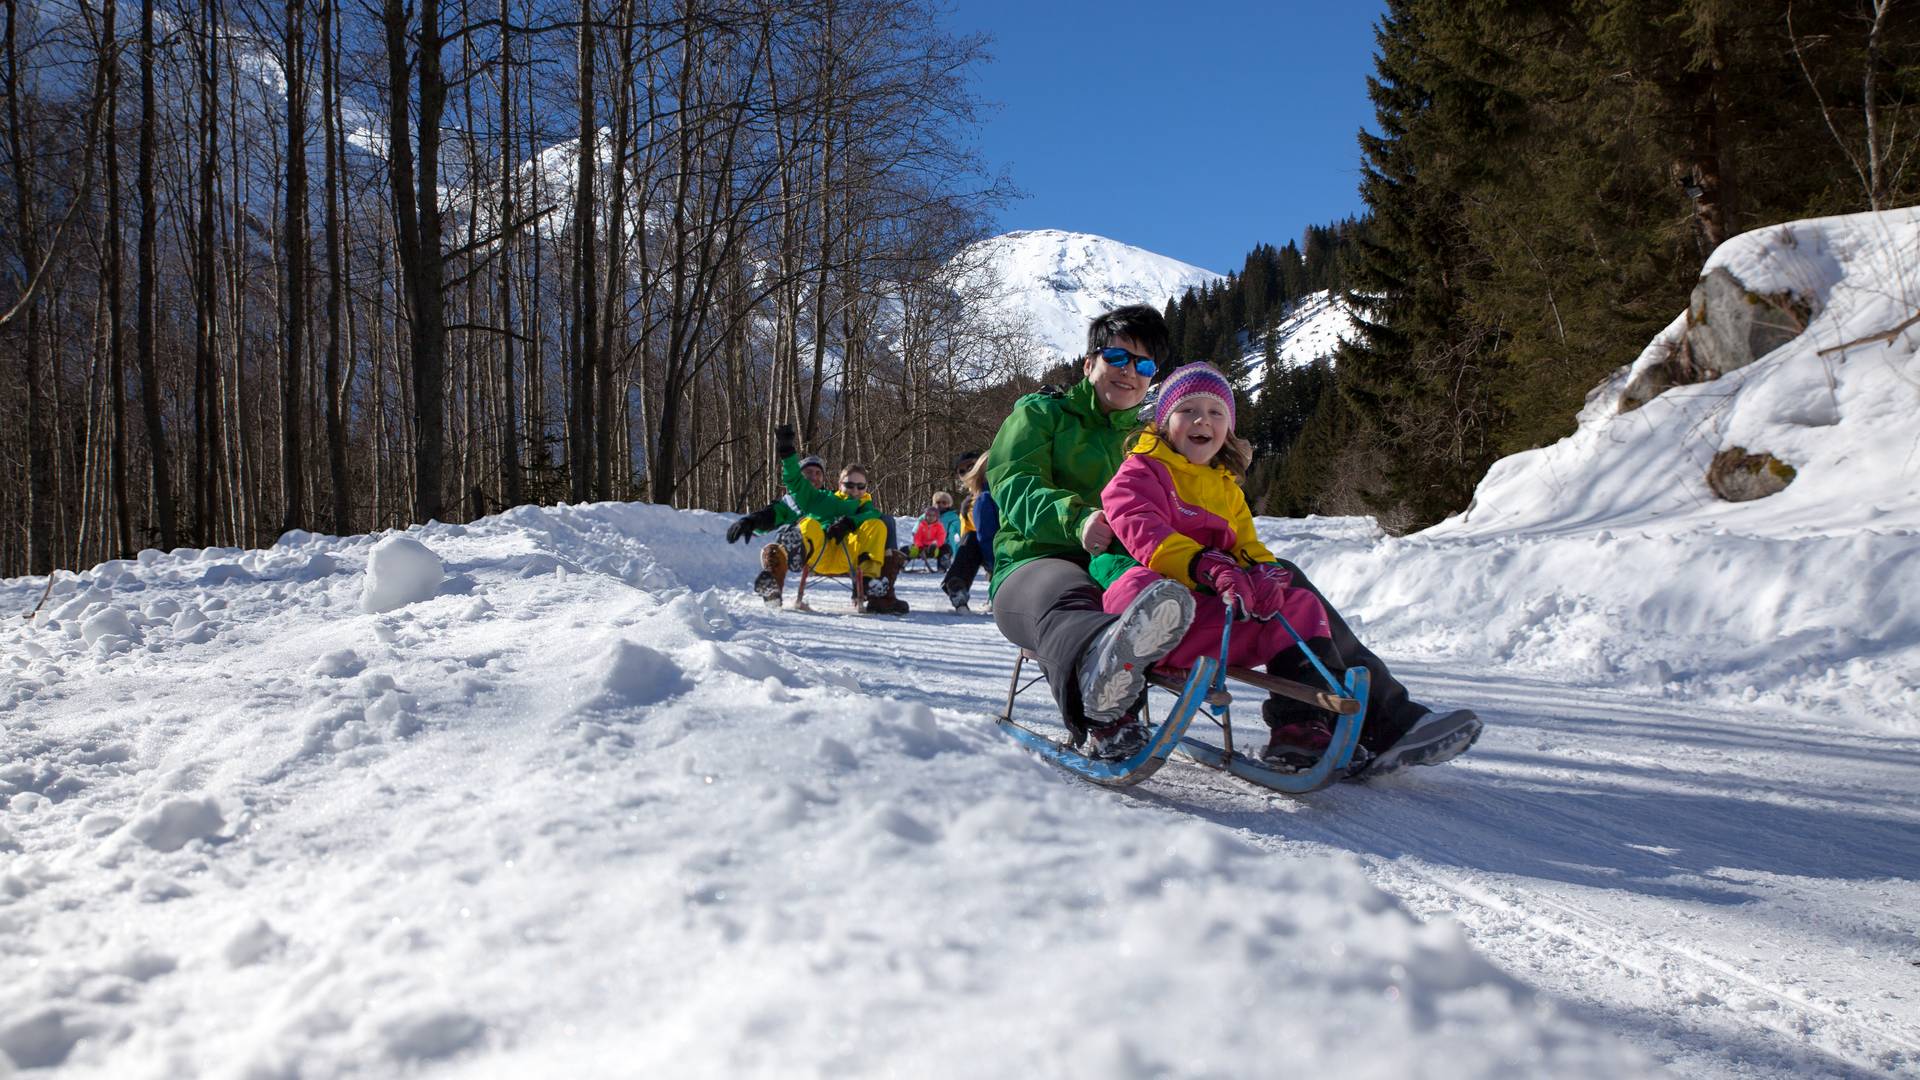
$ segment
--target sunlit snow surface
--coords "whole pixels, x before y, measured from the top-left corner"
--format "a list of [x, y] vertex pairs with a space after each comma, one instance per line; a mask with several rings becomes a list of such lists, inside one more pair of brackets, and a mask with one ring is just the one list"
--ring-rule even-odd
[[[1610, 1075], [1634, 1060], [1485, 962], [1449, 922], [1422, 923], [1372, 885], [1353, 861], [1276, 857], [1203, 819], [1068, 783], [992, 731], [974, 700], [904, 701], [885, 680], [954, 661], [923, 649], [962, 624], [937, 614], [906, 622], [770, 613], [743, 592], [755, 552], [723, 543], [724, 517], [641, 506], [519, 510], [472, 526], [430, 526], [407, 533], [445, 564], [438, 595], [372, 614], [361, 601], [421, 582], [366, 580], [375, 539], [292, 536], [267, 552], [183, 551], [62, 576], [40, 618], [2, 632], [6, 830], [0, 834], [0, 1045], [16, 1065], [103, 1076], [382, 1074], [427, 1063], [460, 1075], [1036, 1075], [1231, 1074], [1283, 1042], [1294, 1061], [1331, 1061], [1377, 1041], [1358, 1074], [1520, 1075], [1537, 1064], [1563, 1075]], [[0, 589], [9, 611], [32, 607], [31, 582]], [[812, 602], [837, 612], [846, 594], [821, 581]]]
[[[933, 574], [903, 576], [907, 619], [849, 617], [841, 581], [813, 584], [814, 614], [769, 611], [747, 591], [757, 553], [723, 543], [726, 517], [639, 505], [524, 508], [474, 524], [408, 530], [419, 551], [368, 576], [379, 537], [288, 536], [271, 549], [156, 552], [57, 578], [39, 615], [0, 627], [0, 1066], [61, 1076], [1272, 1076], [1870, 1076], [1920, 1071], [1920, 731], [1916, 731], [1916, 506], [1907, 424], [1919, 380], [1911, 336], [1832, 360], [1792, 345], [1750, 369], [1616, 418], [1597, 392], [1574, 437], [1495, 468], [1469, 516], [1396, 540], [1361, 519], [1262, 520], [1268, 544], [1303, 565], [1424, 702], [1477, 707], [1488, 732], [1460, 763], [1288, 800], [1177, 762], [1129, 794], [1068, 781], [991, 730], [1012, 655], [988, 618], [947, 614]], [[1911, 216], [1796, 225], [1799, 262], [1770, 255], [1772, 241], [1734, 240], [1724, 258], [1815, 275], [1826, 297], [1810, 331], [1835, 344], [1892, 325]], [[1711, 432], [1737, 432], [1802, 469], [1788, 492], [1735, 508], [1712, 504], [1697, 479]], [[1816, 362], [1834, 377], [1816, 435], [1780, 392]], [[0, 581], [0, 611], [32, 611], [45, 579]]]

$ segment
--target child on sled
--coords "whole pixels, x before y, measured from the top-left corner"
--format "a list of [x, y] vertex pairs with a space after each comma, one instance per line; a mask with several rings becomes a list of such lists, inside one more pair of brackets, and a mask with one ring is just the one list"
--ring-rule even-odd
[[946, 557], [947, 531], [942, 519], [937, 497], [945, 492], [936, 495], [934, 504], [930, 504], [918, 521], [912, 539], [912, 546], [907, 551], [908, 559], [917, 558], [922, 560], [925, 569], [934, 570], [937, 560], [939, 570], [944, 571], [947, 562]]
[[[1241, 483], [1251, 459], [1251, 446], [1235, 433], [1233, 388], [1224, 376], [1209, 364], [1192, 362], [1177, 369], [1164, 381], [1150, 419], [1133, 438], [1127, 456], [1101, 495], [1106, 518], [1125, 553], [1110, 551], [1094, 559], [1091, 575], [1104, 586], [1103, 609], [1117, 614], [1148, 585], [1168, 577], [1215, 601], [1200, 601], [1183, 639], [1155, 666], [1184, 669], [1218, 649], [1225, 617], [1251, 619], [1233, 630], [1227, 664], [1249, 667], [1265, 665], [1270, 674], [1298, 681], [1321, 681], [1280, 618], [1292, 626], [1337, 679], [1346, 668], [1332, 644], [1326, 610], [1316, 594], [1293, 585], [1293, 575], [1258, 539]], [[1328, 747], [1332, 734], [1331, 715], [1310, 706], [1272, 695], [1261, 708], [1272, 735], [1261, 755], [1270, 764], [1307, 767]], [[1131, 715], [1092, 731], [1095, 757], [1124, 757], [1147, 738], [1146, 725]]]

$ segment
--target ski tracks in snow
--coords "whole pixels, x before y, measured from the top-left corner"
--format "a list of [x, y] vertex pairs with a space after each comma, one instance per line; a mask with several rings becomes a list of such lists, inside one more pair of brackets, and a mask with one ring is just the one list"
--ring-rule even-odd
[[[1213, 821], [1274, 852], [1348, 852], [1362, 860], [1380, 886], [1424, 918], [1454, 918], [1490, 960], [1582, 1019], [1617, 1033], [1684, 1076], [1920, 1076], [1920, 740], [1753, 712], [1738, 715], [1698, 702], [1578, 687], [1506, 672], [1478, 675], [1436, 664], [1396, 662], [1396, 671], [1425, 702], [1475, 706], [1488, 721], [1487, 734], [1463, 761], [1297, 799], [1266, 793], [1192, 766], [1173, 765], [1129, 797]], [[777, 617], [778, 632], [798, 652], [875, 658], [862, 677], [870, 692], [991, 715], [1004, 695], [1013, 652], [985, 616], [951, 616], [930, 575], [906, 575], [901, 589], [916, 611], [910, 619]], [[1051, 707], [1038, 686], [1020, 702], [1030, 717]]]

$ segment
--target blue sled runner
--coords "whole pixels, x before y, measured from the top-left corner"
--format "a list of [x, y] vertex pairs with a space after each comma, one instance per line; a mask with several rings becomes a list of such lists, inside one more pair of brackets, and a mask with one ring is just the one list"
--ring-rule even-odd
[[[1074, 744], [1033, 730], [1013, 718], [1015, 700], [1040, 677], [1021, 683], [1022, 667], [1032, 656], [1024, 649], [1017, 658], [1004, 709], [996, 719], [999, 729], [1020, 744], [1075, 775], [1107, 787], [1128, 787], [1152, 777], [1176, 750], [1196, 764], [1230, 774], [1269, 790], [1302, 795], [1348, 777], [1353, 764], [1369, 692], [1369, 674], [1364, 667], [1351, 668], [1338, 680], [1307, 651], [1326, 686], [1325, 690], [1249, 669], [1223, 665], [1219, 659], [1202, 657], [1188, 673], [1157, 669], [1148, 676], [1151, 685], [1172, 692], [1176, 698], [1141, 750], [1120, 761], [1098, 760], [1080, 752]], [[1234, 749], [1229, 681], [1310, 704], [1334, 714], [1336, 721], [1329, 746], [1310, 767], [1296, 770], [1278, 768]], [[1186, 733], [1203, 709], [1220, 731], [1222, 745], [1214, 745]], [[1232, 619], [1223, 628], [1220, 657], [1228, 656]]]

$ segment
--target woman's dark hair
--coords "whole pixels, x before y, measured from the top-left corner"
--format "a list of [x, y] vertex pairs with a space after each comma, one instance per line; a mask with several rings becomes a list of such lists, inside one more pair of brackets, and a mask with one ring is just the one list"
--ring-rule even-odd
[[1116, 337], [1130, 338], [1150, 356], [1164, 365], [1170, 361], [1170, 333], [1161, 311], [1147, 305], [1126, 305], [1093, 318], [1089, 326], [1087, 351], [1083, 355], [1089, 356], [1111, 344]]

